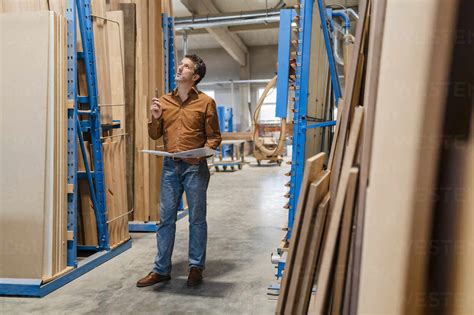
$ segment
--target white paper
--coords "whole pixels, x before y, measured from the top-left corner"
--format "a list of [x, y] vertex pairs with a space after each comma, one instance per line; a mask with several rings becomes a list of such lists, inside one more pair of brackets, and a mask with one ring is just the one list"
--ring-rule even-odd
[[150, 154], [155, 155], [168, 157], [183, 158], [197, 158], [210, 156], [219, 154], [221, 152], [205, 147], [201, 148], [199, 148], [175, 153], [171, 153], [163, 151], [145, 150], [141, 150], [141, 152]]

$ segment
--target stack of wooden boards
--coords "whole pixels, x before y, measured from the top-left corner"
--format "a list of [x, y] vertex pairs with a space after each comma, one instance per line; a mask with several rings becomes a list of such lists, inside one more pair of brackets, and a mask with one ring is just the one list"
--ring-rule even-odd
[[[307, 160], [277, 308], [277, 314], [361, 314], [374, 313], [415, 314], [473, 310], [472, 285], [461, 278], [471, 274], [465, 268], [474, 255], [454, 253], [439, 254], [439, 241], [465, 240], [469, 234], [463, 221], [458, 217], [456, 223], [464, 229], [462, 233], [450, 233], [454, 227], [454, 218], [446, 229], [446, 219], [461, 212], [463, 218], [472, 218], [472, 211], [466, 212], [467, 204], [473, 205], [471, 196], [463, 202], [446, 196], [445, 189], [470, 189], [468, 194], [472, 196], [472, 135], [472, 95], [456, 94], [455, 89], [440, 89], [448, 82], [457, 82], [450, 70], [452, 51], [469, 50], [467, 45], [454, 45], [453, 35], [468, 28], [455, 29], [458, 6], [464, 0], [444, 1], [396, 2], [360, 0], [354, 48], [343, 98], [339, 102], [337, 123], [327, 169], [323, 171], [324, 152]], [[449, 123], [442, 113], [452, 113], [453, 118], [462, 108], [470, 118], [461, 119], [463, 127], [456, 126], [456, 131], [462, 130], [462, 140], [454, 144], [440, 142]], [[444, 161], [457, 175], [445, 171], [439, 160]], [[465, 106], [454, 109], [447, 105], [451, 92], [453, 104]], [[445, 297], [446, 288], [452, 288], [457, 295]], [[439, 201], [439, 196], [453, 202], [449, 206]], [[457, 276], [456, 283], [441, 272]], [[439, 239], [440, 235], [451, 235], [452, 239]], [[471, 175], [464, 175], [462, 170], [469, 170]], [[443, 157], [444, 150], [453, 156]], [[445, 34], [435, 38], [431, 34]], [[472, 240], [466, 246], [472, 248]]]
[[[139, 153], [144, 149], [157, 149], [158, 142], [148, 138], [147, 124], [149, 118], [149, 104], [157, 90], [160, 95], [164, 93], [164, 66], [163, 39], [161, 19], [162, 6], [170, 16], [170, 4], [162, 5], [160, 1], [137, 1], [115, 0], [108, 3], [104, 0], [92, 0], [91, 7], [93, 17], [94, 39], [97, 68], [98, 90], [102, 125], [112, 124], [120, 119], [121, 129], [113, 129], [104, 135], [103, 149], [106, 190], [107, 219], [109, 223], [110, 245], [115, 246], [128, 239], [128, 219], [136, 221], [159, 221], [159, 189], [162, 165], [162, 158]], [[97, 245], [97, 229], [87, 182], [83, 180], [80, 183], [80, 197], [81, 205], [79, 237], [80, 242], [85, 245]], [[79, 90], [81, 95], [87, 95], [84, 65], [79, 67]], [[78, 38], [79, 51], [82, 45]], [[85, 167], [80, 163], [81, 171]], [[132, 211], [131, 216], [126, 215]]]
[[[0, 8], [4, 13], [0, 13], [0, 60], [1, 130], [0, 134], [2, 145], [0, 187], [1, 191], [0, 232], [1, 247], [0, 252], [0, 278], [23, 278], [49, 280], [67, 270], [67, 190], [67, 78], [66, 21], [64, 16], [51, 11], [36, 11], [44, 9], [39, 2], [29, 7], [23, 2], [3, 1]], [[18, 12], [25, 8], [33, 12]]]
[[169, 0], [158, 1], [146, 0], [111, 0], [108, 9], [113, 10], [120, 10], [124, 12], [124, 42], [125, 86], [125, 118], [128, 135], [126, 145], [127, 188], [129, 207], [133, 212], [129, 219], [136, 221], [159, 221], [159, 192], [162, 164], [162, 157], [144, 154], [139, 151], [144, 149], [160, 150], [161, 141], [151, 140], [148, 136], [147, 124], [150, 118], [149, 105], [157, 90], [160, 97], [165, 92], [164, 71], [164, 49], [161, 14], [166, 13], [171, 17], [171, 5]]
[[[281, 284], [277, 313], [284, 314], [303, 314], [308, 312], [318, 314], [340, 314], [348, 303], [348, 288], [350, 281], [347, 270], [350, 258], [349, 248], [353, 240], [352, 229], [359, 171], [357, 155], [361, 153], [360, 137], [364, 114], [364, 110], [360, 99], [363, 82], [364, 56], [368, 42], [368, 8], [367, 1], [361, 1], [359, 8], [359, 19], [357, 23], [355, 50], [346, 81], [344, 98], [339, 101], [337, 122], [327, 170], [323, 170], [323, 164], [326, 160], [326, 155], [321, 153], [307, 160], [305, 167], [285, 269]], [[312, 289], [316, 284], [316, 294], [312, 297]], [[323, 67], [321, 71], [326, 75], [327, 69]], [[316, 18], [315, 23], [322, 23]]]
[[[126, 140], [127, 122], [125, 118], [125, 96], [124, 87], [125, 83], [124, 56], [124, 19], [122, 11], [106, 11], [106, 0], [95, 0], [90, 3], [93, 17], [93, 25], [99, 102], [101, 123], [104, 127], [113, 125], [116, 121], [120, 121], [120, 129], [108, 129], [103, 132], [103, 142], [102, 149], [103, 157], [108, 229], [109, 233], [109, 246], [113, 248], [129, 239], [128, 226], [128, 218], [129, 208], [126, 177]], [[86, 179], [79, 179], [78, 243], [82, 245], [98, 246], [97, 226], [89, 189], [89, 185]], [[80, 61], [78, 69], [78, 85], [79, 95], [84, 96], [88, 94], [84, 63]], [[86, 152], [89, 168], [93, 170], [91, 149], [89, 143], [85, 143]], [[78, 171], [85, 171], [85, 165], [81, 154], [79, 154]], [[82, 40], [78, 35], [78, 51], [82, 51]], [[86, 114], [80, 119], [89, 119]], [[77, 150], [81, 150], [79, 145]]]

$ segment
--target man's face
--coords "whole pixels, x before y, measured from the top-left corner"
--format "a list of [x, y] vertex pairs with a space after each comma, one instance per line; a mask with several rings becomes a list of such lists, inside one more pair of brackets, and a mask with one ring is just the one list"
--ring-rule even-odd
[[183, 58], [179, 64], [177, 70], [175, 80], [178, 82], [189, 82], [191, 83], [198, 80], [199, 79], [199, 75], [194, 73], [195, 65], [193, 61], [191, 59], [187, 58]]

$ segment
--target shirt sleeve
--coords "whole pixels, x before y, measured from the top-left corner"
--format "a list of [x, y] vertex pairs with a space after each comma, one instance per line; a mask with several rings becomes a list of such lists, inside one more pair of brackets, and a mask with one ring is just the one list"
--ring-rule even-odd
[[155, 140], [159, 139], [163, 134], [163, 114], [159, 119], [155, 119], [153, 116], [151, 119], [148, 123], [148, 133], [150, 137], [151, 138]]
[[214, 100], [207, 106], [206, 113], [205, 130], [207, 138], [206, 146], [212, 149], [216, 149], [218, 147], [222, 140], [219, 124], [215, 101]]

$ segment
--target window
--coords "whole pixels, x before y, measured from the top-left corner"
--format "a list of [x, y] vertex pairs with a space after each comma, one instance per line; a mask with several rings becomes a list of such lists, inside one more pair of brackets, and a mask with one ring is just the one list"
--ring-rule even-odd
[[[259, 121], [261, 122], [270, 123], [278, 122], [280, 120], [275, 116], [276, 108], [276, 97], [277, 93], [276, 88], [274, 88], [268, 93], [261, 108], [260, 113]], [[264, 88], [259, 88], [257, 95], [259, 100], [264, 91]]]
[[213, 90], [202, 90], [200, 91], [204, 93], [213, 99], [215, 100], [215, 91]]

